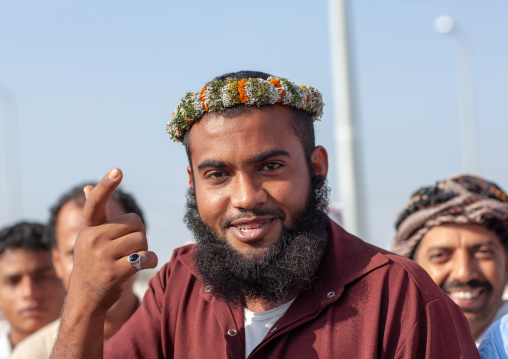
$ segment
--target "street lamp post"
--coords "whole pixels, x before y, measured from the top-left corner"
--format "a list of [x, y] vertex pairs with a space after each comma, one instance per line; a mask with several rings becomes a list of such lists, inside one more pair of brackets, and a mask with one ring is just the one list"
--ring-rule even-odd
[[340, 198], [343, 211], [344, 226], [350, 232], [365, 239], [366, 231], [364, 224], [365, 213], [363, 213], [362, 178], [360, 173], [361, 165], [360, 161], [357, 124], [351, 82], [352, 67], [349, 58], [346, 0], [329, 0], [329, 19], [331, 50], [334, 109], [335, 109], [335, 134]]
[[461, 138], [462, 160], [462, 166], [465, 173], [479, 174], [479, 168], [478, 144], [474, 83], [473, 58], [471, 42], [463, 31], [458, 31], [455, 21], [449, 16], [441, 16], [435, 19], [434, 25], [435, 29], [440, 33], [448, 35], [455, 40], [456, 46], [456, 59], [458, 91], [458, 101], [460, 118]]

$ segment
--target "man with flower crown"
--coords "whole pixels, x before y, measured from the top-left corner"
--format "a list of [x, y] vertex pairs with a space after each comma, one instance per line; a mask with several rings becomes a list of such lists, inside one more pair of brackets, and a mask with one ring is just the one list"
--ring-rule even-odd
[[323, 106], [320, 93], [312, 87], [297, 85], [285, 79], [258, 72], [243, 71], [217, 77], [199, 91], [187, 94], [176, 109], [166, 129], [173, 139], [184, 144], [189, 161], [189, 184], [185, 221], [198, 243], [176, 249], [172, 258], [153, 279], [139, 309], [114, 337], [103, 346], [102, 327], [105, 313], [121, 294], [127, 280], [138, 270], [157, 266], [157, 256], [148, 250], [144, 227], [137, 216], [130, 214], [107, 220], [106, 204], [123, 177], [119, 169], [112, 169], [96, 187], [85, 187], [87, 201], [75, 250], [74, 268], [59, 334], [51, 358], [203, 358], [479, 358], [465, 319], [461, 311], [414, 262], [370, 245], [349, 234], [327, 217], [327, 153], [323, 146], [315, 146], [313, 122], [321, 117]]

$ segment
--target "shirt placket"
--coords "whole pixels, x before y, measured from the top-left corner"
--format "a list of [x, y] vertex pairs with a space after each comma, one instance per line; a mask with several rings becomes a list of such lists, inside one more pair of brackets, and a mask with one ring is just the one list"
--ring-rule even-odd
[[323, 291], [323, 289], [316, 291], [310, 290], [297, 299], [281, 318], [276, 322], [265, 337], [251, 353], [248, 357], [248, 359], [256, 358], [256, 352], [271, 341], [297, 327], [312, 320], [326, 307], [339, 299], [345, 289], [343, 287], [333, 290]]

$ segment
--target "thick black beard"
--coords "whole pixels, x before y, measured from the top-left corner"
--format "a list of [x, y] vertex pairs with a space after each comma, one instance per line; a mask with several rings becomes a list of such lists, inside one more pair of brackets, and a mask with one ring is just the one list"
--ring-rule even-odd
[[[305, 208], [295, 216], [292, 227], [284, 226], [278, 241], [262, 255], [252, 256], [243, 255], [231, 247], [224, 238], [219, 238], [202, 220], [198, 212], [196, 197], [190, 189], [187, 194], [187, 208], [184, 220], [187, 226], [192, 232], [198, 244], [194, 254], [195, 266], [204, 285], [211, 285], [213, 293], [217, 298], [233, 305], [239, 305], [251, 300], [262, 300], [275, 304], [285, 302], [296, 289], [309, 287], [322, 258], [328, 242], [327, 225], [328, 221], [327, 212], [329, 188], [321, 177], [315, 176]], [[266, 212], [260, 211], [250, 211], [250, 214], [259, 215]]]

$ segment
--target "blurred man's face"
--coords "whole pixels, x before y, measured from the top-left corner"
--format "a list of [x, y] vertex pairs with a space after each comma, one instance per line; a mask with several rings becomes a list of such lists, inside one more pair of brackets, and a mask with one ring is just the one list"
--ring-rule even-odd
[[[67, 291], [69, 287], [69, 281], [73, 266], [73, 260], [74, 246], [78, 232], [84, 207], [78, 204], [73, 200], [71, 200], [63, 205], [58, 215], [55, 230], [57, 247], [52, 250], [54, 263], [57, 274], [62, 280]], [[108, 202], [108, 218], [114, 218], [125, 214], [125, 209], [117, 202], [113, 200]]]
[[483, 226], [475, 224], [445, 224], [431, 228], [422, 239], [417, 249], [416, 260], [430, 275], [435, 282], [461, 307], [469, 323], [474, 339], [490, 324], [502, 303], [502, 297], [507, 275], [507, 256], [504, 248], [497, 234]]
[[5, 317], [11, 324], [10, 338], [13, 345], [59, 317], [63, 304], [65, 293], [61, 280], [56, 276], [49, 250], [40, 250], [34, 251], [22, 249], [7, 249], [0, 257], [0, 308]]

